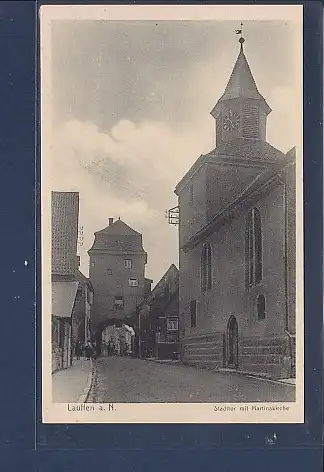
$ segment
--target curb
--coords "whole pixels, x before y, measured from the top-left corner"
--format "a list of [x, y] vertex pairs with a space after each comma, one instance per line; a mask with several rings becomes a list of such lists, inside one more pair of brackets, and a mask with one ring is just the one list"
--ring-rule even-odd
[[164, 365], [186, 365], [181, 362], [182, 361], [176, 360], [167, 360], [169, 359], [163, 360], [151, 358], [147, 358], [146, 361], [158, 363]]
[[[248, 378], [257, 379], [278, 384], [282, 384], [291, 386], [295, 387], [296, 385], [295, 383], [287, 381], [286, 379], [279, 379], [273, 378], [264, 373], [264, 375], [260, 374], [255, 374], [252, 372], [248, 372], [222, 368], [217, 369], [208, 369], [212, 372], [231, 373], [247, 377]], [[170, 360], [170, 362], [152, 358], [145, 359], [148, 361], [166, 365], [181, 365], [191, 367], [198, 367], [192, 365]], [[202, 368], [203, 371], [207, 369]]]
[[81, 395], [78, 400], [77, 403], [86, 403], [89, 396], [90, 391], [92, 386], [93, 380], [93, 362], [91, 358], [90, 363], [90, 372], [87, 379], [87, 382], [82, 394]]

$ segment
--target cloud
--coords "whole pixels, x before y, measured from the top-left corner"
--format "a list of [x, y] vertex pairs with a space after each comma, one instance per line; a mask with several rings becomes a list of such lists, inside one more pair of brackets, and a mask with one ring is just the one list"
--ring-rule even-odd
[[173, 191], [176, 184], [204, 149], [209, 149], [212, 144], [209, 133], [202, 127], [180, 133], [175, 131], [166, 123], [144, 120], [138, 123], [127, 120], [121, 120], [111, 129], [106, 132], [100, 131], [93, 123], [71, 120], [64, 123], [54, 132], [53, 151], [51, 159], [51, 181], [53, 190], [80, 191], [80, 223], [83, 227], [84, 241], [80, 250], [82, 270], [87, 274], [88, 257], [87, 252], [93, 241], [93, 233], [107, 226], [108, 217], [120, 217], [127, 223], [143, 234], [144, 246], [148, 253], [147, 275], [157, 281], [172, 262], [177, 264], [177, 229], [169, 226], [165, 217], [165, 210], [176, 205], [177, 201]]
[[[107, 226], [109, 217], [120, 217], [128, 224], [143, 234], [144, 246], [148, 253], [147, 275], [157, 282], [171, 263], [178, 263], [177, 229], [168, 225], [164, 212], [178, 203], [173, 188], [200, 155], [214, 148], [214, 126], [213, 119], [207, 115], [205, 120], [193, 119], [190, 126], [174, 129], [168, 122], [147, 120], [136, 121], [122, 120], [105, 132], [101, 130], [92, 122], [75, 120], [66, 121], [55, 130], [51, 163], [51, 178], [53, 190], [80, 191], [80, 223], [83, 227], [84, 237], [83, 245], [80, 249], [81, 261], [81, 268], [86, 275], [88, 263], [87, 251], [92, 244], [94, 232]], [[269, 115], [268, 132], [269, 142], [285, 152], [296, 144], [296, 127], [299, 119], [294, 90], [287, 87], [275, 87], [269, 90], [269, 103], [274, 111]], [[206, 87], [210, 88], [209, 78], [204, 77]], [[283, 128], [285, 132], [277, 132]]]

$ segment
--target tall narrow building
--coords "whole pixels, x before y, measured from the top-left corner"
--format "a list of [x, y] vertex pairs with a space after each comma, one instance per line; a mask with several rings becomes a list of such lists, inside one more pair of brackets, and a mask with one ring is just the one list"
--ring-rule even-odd
[[271, 110], [264, 97], [260, 94], [243, 50], [244, 39], [241, 37], [239, 54], [224, 92], [210, 113], [215, 120], [216, 146], [210, 153], [200, 156], [176, 187], [180, 216], [179, 231], [180, 277], [180, 329], [182, 360], [190, 364], [201, 364], [263, 373], [277, 377], [294, 376], [295, 354], [295, 149], [285, 154], [272, 146], [266, 140], [267, 117]]
[[149, 288], [149, 280], [145, 278], [145, 267], [147, 260], [147, 255], [143, 247], [141, 234], [131, 228], [121, 220], [114, 221], [111, 217], [107, 227], [95, 233], [94, 243], [88, 252], [90, 259], [89, 277], [94, 290], [94, 299], [92, 321], [97, 340], [100, 344], [102, 330], [107, 326], [127, 321], [127, 317], [133, 314], [135, 309], [142, 301]]
[[79, 214], [79, 192], [53, 192], [51, 202], [52, 221], [51, 230], [51, 277], [52, 299], [52, 332], [51, 336], [52, 358], [52, 372], [68, 367], [72, 363], [71, 350], [72, 326], [72, 314], [78, 287], [77, 275], [79, 263], [79, 259], [77, 255], [78, 222]]

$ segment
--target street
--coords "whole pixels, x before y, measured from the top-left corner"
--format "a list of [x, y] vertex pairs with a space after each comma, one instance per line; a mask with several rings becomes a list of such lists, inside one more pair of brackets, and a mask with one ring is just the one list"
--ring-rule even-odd
[[246, 402], [295, 401], [295, 389], [293, 385], [282, 384], [261, 379], [248, 377], [234, 373], [209, 371], [179, 364], [173, 365], [126, 357], [101, 357], [95, 361], [95, 372], [92, 390], [89, 397], [88, 402], [92, 403], [97, 402], [105, 403], [140, 402], [146, 403], [163, 402], [211, 402], [215, 403], [228, 402]]

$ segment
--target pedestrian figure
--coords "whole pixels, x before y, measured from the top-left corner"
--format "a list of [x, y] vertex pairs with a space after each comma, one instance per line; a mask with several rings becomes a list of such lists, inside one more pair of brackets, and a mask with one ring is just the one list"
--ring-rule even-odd
[[87, 341], [87, 343], [85, 345], [85, 352], [87, 360], [91, 360], [90, 359], [92, 356], [93, 352], [93, 348], [90, 342], [91, 341]]
[[76, 344], [75, 349], [75, 353], [77, 360], [79, 360], [82, 352], [81, 345], [80, 341], [77, 341]]

